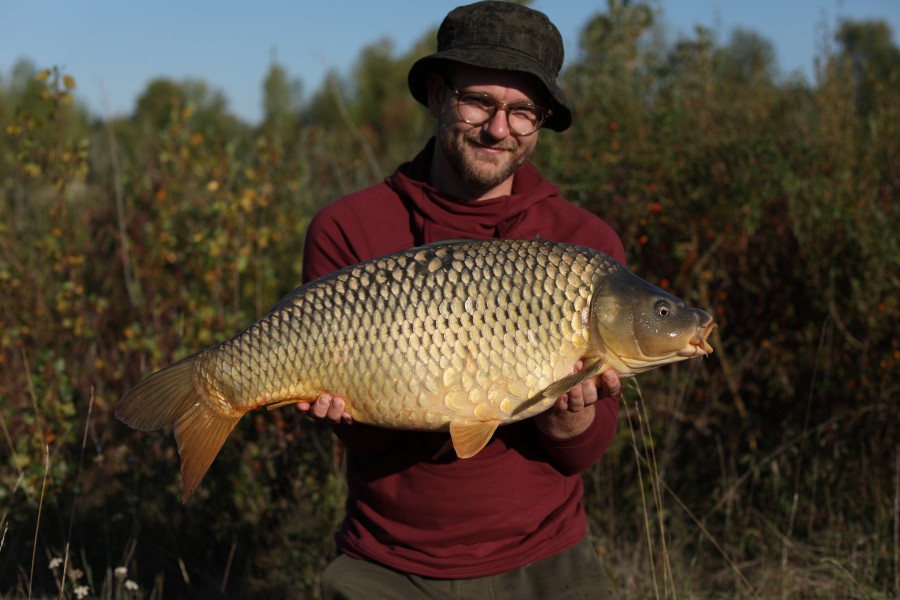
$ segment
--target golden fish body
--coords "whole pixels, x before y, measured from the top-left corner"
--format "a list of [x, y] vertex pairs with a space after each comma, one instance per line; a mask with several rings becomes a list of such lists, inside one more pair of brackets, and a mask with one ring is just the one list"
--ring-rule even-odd
[[[449, 430], [457, 454], [464, 459], [480, 451], [498, 426], [533, 416], [549, 408], [557, 397], [585, 379], [613, 367], [624, 377], [663, 364], [712, 352], [705, 339], [714, 326], [709, 315], [650, 285], [601, 252], [578, 246], [543, 241], [495, 240], [438, 243], [357, 264], [299, 287], [282, 299], [266, 316], [233, 337], [147, 378], [124, 397], [115, 412], [124, 423], [146, 430], [173, 423], [181, 457], [185, 499], [196, 488], [234, 424], [250, 409], [281, 403], [312, 400], [324, 393], [342, 396], [354, 421], [390, 428], [418, 430]], [[584, 369], [573, 375], [574, 364], [583, 359]]]

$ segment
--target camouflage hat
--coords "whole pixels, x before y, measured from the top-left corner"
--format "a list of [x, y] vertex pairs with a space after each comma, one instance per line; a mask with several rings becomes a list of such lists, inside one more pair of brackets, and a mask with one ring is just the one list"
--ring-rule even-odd
[[408, 85], [414, 98], [427, 106], [427, 75], [442, 63], [449, 61], [491, 69], [523, 72], [535, 77], [543, 84], [553, 102], [551, 115], [544, 126], [556, 131], [562, 131], [570, 127], [572, 116], [565, 97], [556, 79], [562, 66], [564, 55], [562, 39], [558, 30], [545, 14], [515, 3], [499, 1], [484, 1], [457, 8], [450, 12], [441, 24], [437, 34], [438, 52], [419, 59], [411, 68], [408, 75]]

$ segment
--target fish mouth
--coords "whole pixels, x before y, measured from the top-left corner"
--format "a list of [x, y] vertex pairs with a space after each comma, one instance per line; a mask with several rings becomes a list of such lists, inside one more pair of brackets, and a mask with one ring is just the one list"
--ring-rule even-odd
[[713, 347], [709, 344], [707, 340], [710, 335], [716, 328], [717, 324], [713, 322], [708, 322], [701, 325], [689, 341], [687, 346], [678, 355], [688, 357], [701, 356], [706, 356], [714, 352]]

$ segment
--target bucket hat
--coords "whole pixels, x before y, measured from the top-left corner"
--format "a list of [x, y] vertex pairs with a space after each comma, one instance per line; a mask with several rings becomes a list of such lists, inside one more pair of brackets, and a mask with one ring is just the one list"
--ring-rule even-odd
[[563, 131], [570, 126], [572, 118], [565, 96], [557, 81], [564, 57], [562, 38], [558, 30], [544, 13], [511, 2], [497, 1], [484, 1], [456, 8], [449, 13], [440, 25], [437, 35], [437, 52], [420, 59], [413, 64], [408, 74], [408, 85], [414, 99], [427, 106], [427, 78], [429, 73], [448, 61], [485, 68], [526, 73], [538, 79], [552, 99], [551, 114], [543, 126], [556, 131]]

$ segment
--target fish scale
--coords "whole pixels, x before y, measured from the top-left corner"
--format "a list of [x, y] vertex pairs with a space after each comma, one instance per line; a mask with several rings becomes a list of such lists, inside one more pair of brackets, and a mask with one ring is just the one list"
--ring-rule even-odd
[[[442, 242], [356, 264], [300, 287], [283, 298], [268, 314], [235, 336], [146, 378], [120, 401], [115, 414], [128, 425], [146, 430], [173, 423], [181, 455], [185, 500], [197, 486], [232, 428], [241, 415], [257, 407], [312, 400], [325, 393], [344, 397], [352, 420], [377, 426], [427, 431], [448, 430], [459, 458], [473, 457], [488, 442], [497, 426], [527, 418], [547, 410], [561, 393], [610, 367], [625, 375], [711, 351], [705, 340], [713, 326], [711, 317], [640, 279], [606, 254], [585, 247], [544, 241], [494, 240]], [[642, 327], [660, 301], [666, 303], [666, 322], [677, 321], [669, 331], [663, 321]], [[579, 359], [586, 365], [580, 373], [572, 373]], [[655, 348], [649, 355], [640, 345]]]

